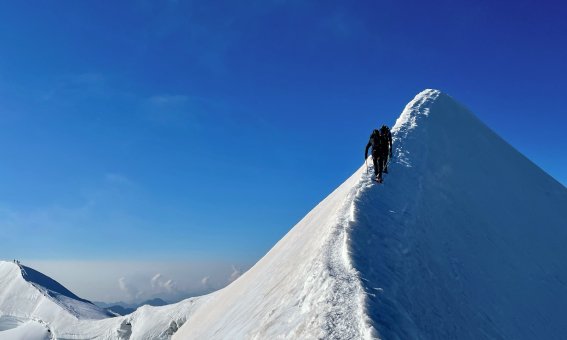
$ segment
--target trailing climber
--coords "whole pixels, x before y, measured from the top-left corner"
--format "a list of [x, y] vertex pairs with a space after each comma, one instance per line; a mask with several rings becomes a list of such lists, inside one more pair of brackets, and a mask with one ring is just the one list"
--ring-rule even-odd
[[369, 141], [366, 147], [365, 152], [365, 160], [368, 156], [368, 150], [372, 145], [372, 154], [371, 152], [374, 168], [375, 176], [376, 176], [375, 180], [380, 183], [382, 182], [382, 176], [383, 164], [385, 164], [382, 160], [387, 153], [388, 150], [387, 147], [386, 139], [382, 137], [379, 130], [375, 129], [370, 136]]
[[383, 170], [384, 173], [388, 173], [388, 159], [392, 157], [392, 138], [390, 130], [386, 125], [382, 125], [381, 129], [380, 130], [380, 135], [383, 140], [383, 142], [385, 146], [382, 150], [383, 153], [381, 158], [379, 159], [383, 162], [382, 166]]

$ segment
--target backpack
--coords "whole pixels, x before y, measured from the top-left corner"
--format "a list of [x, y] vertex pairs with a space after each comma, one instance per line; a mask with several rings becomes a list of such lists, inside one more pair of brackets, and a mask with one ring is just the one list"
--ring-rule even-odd
[[370, 140], [371, 138], [371, 143], [373, 150], [379, 150], [380, 148], [383, 144], [383, 139], [379, 131], [380, 130], [375, 129], [372, 134]]
[[381, 128], [381, 136], [383, 139], [386, 146], [389, 146], [389, 141], [392, 139], [390, 130], [387, 126], [383, 125]]

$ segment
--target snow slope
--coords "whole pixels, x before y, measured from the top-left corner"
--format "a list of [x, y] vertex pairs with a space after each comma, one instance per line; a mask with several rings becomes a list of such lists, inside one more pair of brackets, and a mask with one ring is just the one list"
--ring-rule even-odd
[[364, 292], [356, 271], [352, 266], [347, 251], [348, 236], [347, 231], [353, 218], [353, 200], [362, 188], [361, 178], [365, 170], [361, 168], [306, 216], [254, 266], [228, 287], [204, 297], [203, 303], [174, 337], [174, 339], [276, 339], [280, 338], [295, 339], [355, 339], [368, 337], [371, 331], [369, 322], [364, 314]]
[[49, 330], [46, 326], [39, 322], [31, 321], [26, 321], [12, 328], [0, 332], [0, 338], [5, 339], [9, 339], [14, 340], [18, 339], [27, 340], [31, 339], [36, 340], [51, 340], [52, 338]]
[[496, 135], [471, 113], [448, 96], [435, 90], [425, 90], [407, 105], [393, 129], [395, 155], [384, 185], [375, 185], [362, 167], [304, 218], [263, 258], [250, 270], [228, 287], [203, 298], [202, 305], [176, 334], [174, 339], [305, 339], [310, 338], [343, 339], [377, 338], [390, 339], [567, 339], [567, 264], [567, 190]]
[[30, 268], [11, 262], [0, 261], [0, 319], [7, 320], [9, 316], [14, 320], [41, 320], [46, 323], [55, 325], [69, 323], [80, 318], [85, 319], [101, 319], [110, 316], [106, 312], [88, 301], [80, 299], [52, 279]]

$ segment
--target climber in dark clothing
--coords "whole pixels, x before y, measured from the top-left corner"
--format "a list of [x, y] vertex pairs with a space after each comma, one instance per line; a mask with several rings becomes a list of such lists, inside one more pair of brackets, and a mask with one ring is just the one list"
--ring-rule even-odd
[[365, 152], [365, 160], [368, 156], [368, 150], [372, 145], [372, 156], [374, 168], [376, 179], [377, 182], [382, 182], [382, 176], [383, 164], [386, 164], [382, 161], [385, 153], [387, 156], [387, 144], [384, 142], [387, 140], [382, 137], [379, 130], [375, 129], [370, 136], [369, 141], [366, 147]]
[[384, 147], [382, 150], [382, 154], [380, 158], [383, 163], [382, 165], [383, 171], [384, 173], [388, 173], [388, 158], [392, 158], [392, 138], [390, 130], [386, 125], [382, 125], [381, 129], [380, 130], [380, 135], [383, 140]]

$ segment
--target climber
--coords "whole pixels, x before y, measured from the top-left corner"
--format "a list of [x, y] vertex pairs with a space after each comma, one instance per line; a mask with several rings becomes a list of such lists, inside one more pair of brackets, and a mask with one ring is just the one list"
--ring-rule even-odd
[[392, 155], [392, 138], [390, 130], [386, 125], [382, 125], [381, 129], [380, 130], [380, 135], [383, 140], [383, 144], [386, 146], [382, 149], [382, 154], [380, 158], [380, 160], [384, 163], [382, 164], [383, 172], [387, 174], [388, 172], [388, 159], [391, 159]]
[[386, 143], [387, 139], [381, 136], [380, 130], [374, 129], [370, 137], [369, 141], [366, 147], [365, 152], [365, 161], [368, 156], [368, 150], [372, 145], [372, 154], [371, 152], [374, 168], [375, 176], [375, 180], [380, 183], [382, 183], [382, 178], [383, 164], [385, 164], [382, 160], [385, 154], [387, 155], [387, 145]]

